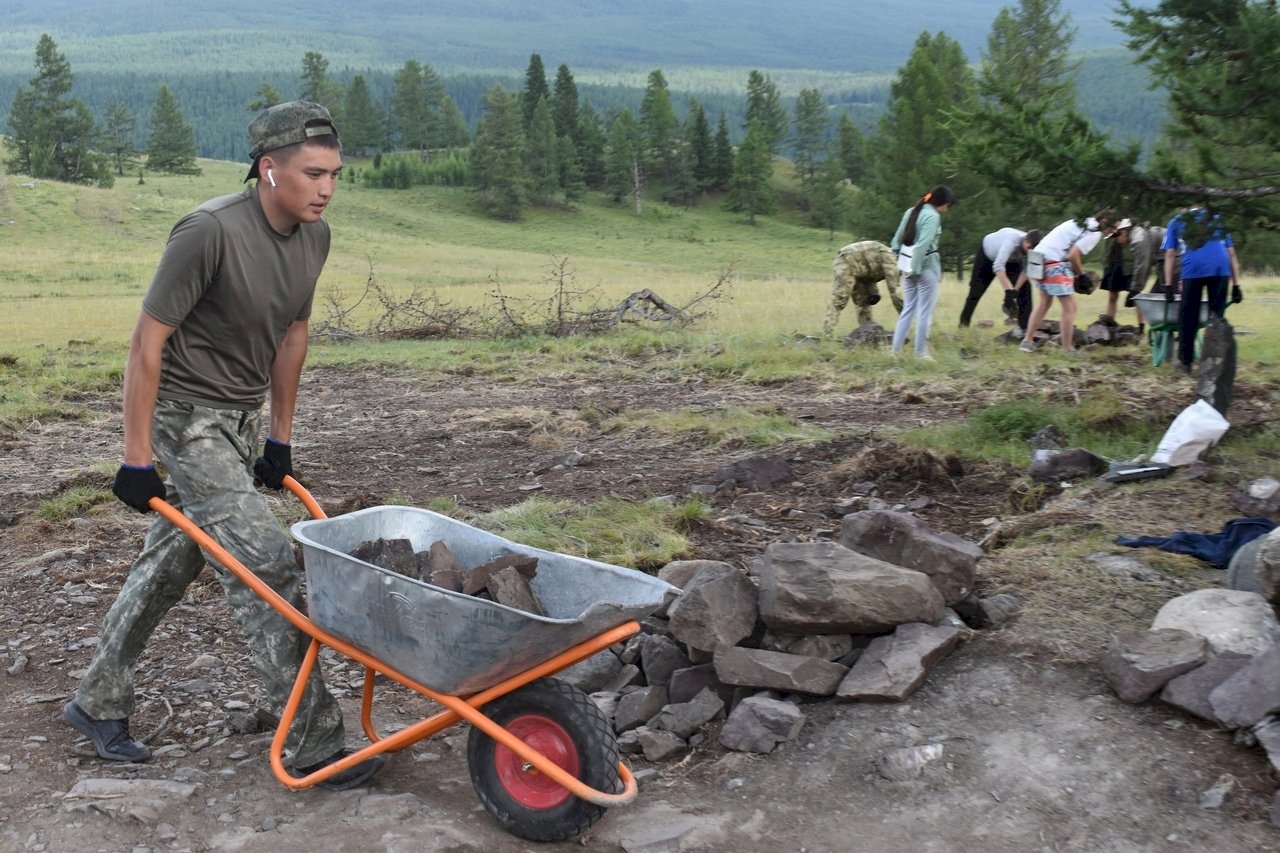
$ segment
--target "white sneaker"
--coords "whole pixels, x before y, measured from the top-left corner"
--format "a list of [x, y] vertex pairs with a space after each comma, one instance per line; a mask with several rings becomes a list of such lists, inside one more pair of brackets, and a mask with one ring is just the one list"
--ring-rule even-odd
[[1037, 351], [1035, 345], [1024, 340], [1018, 346], [1018, 351], [1025, 353], [1034, 353]]

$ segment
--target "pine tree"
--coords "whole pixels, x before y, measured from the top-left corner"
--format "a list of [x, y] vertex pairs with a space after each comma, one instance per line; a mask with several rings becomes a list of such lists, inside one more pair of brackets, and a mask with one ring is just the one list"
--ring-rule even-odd
[[394, 75], [391, 102], [395, 140], [400, 148], [425, 151], [438, 146], [441, 131], [439, 122], [445, 96], [443, 83], [433, 68], [409, 59]]
[[557, 153], [559, 158], [560, 174], [560, 185], [563, 190], [565, 199], [570, 202], [580, 199], [586, 192], [585, 172], [582, 159], [572, 138], [564, 134], [557, 139]]
[[676, 160], [676, 138], [679, 125], [671, 101], [667, 84], [661, 70], [655, 70], [650, 73], [640, 108], [640, 121], [642, 145], [642, 163], [647, 173], [659, 176], [666, 183], [671, 182]]
[[438, 119], [438, 135], [436, 141], [439, 147], [448, 148], [466, 148], [470, 143], [470, 133], [463, 114], [452, 97], [445, 95], [442, 101]]
[[869, 167], [867, 145], [865, 136], [849, 115], [845, 114], [841, 117], [837, 130], [838, 159], [843, 171], [843, 177], [856, 185], [861, 185], [867, 176]]
[[344, 94], [342, 86], [328, 79], [327, 74], [329, 62], [319, 52], [309, 51], [304, 54], [301, 76], [302, 85], [300, 99], [317, 103], [327, 108], [339, 128], [343, 127], [345, 117], [342, 111], [344, 104]]
[[355, 153], [365, 153], [369, 151], [382, 149], [386, 143], [386, 130], [381, 109], [374, 101], [363, 75], [356, 74], [347, 90], [344, 112], [344, 123], [340, 128], [340, 135], [345, 150]]
[[837, 145], [831, 145], [813, 177], [806, 187], [806, 200], [810, 220], [815, 226], [828, 229], [829, 239], [834, 238], [836, 230], [842, 227], [848, 215], [850, 199], [844, 185], [845, 177], [845, 167], [841, 159]]
[[604, 188], [606, 193], [613, 201], [620, 202], [630, 196], [635, 196], [637, 208], [642, 194], [642, 176], [639, 153], [640, 137], [640, 127], [632, 113], [624, 108], [610, 125], [605, 152], [605, 173]]
[[970, 174], [953, 165], [961, 131], [948, 119], [947, 108], [970, 108], [976, 101], [975, 79], [960, 45], [941, 32], [934, 35], [924, 32], [917, 38], [912, 53], [890, 86], [891, 99], [874, 141], [875, 156], [866, 204], [860, 206], [857, 227], [862, 233], [883, 235], [885, 240], [894, 233], [904, 210], [930, 188], [943, 182], [953, 187], [961, 203], [947, 216], [942, 253], [956, 262], [957, 268], [967, 260], [980, 237], [997, 226], [994, 221], [1002, 212], [975, 201], [983, 185]]
[[697, 190], [703, 192], [713, 187], [715, 182], [715, 147], [705, 110], [701, 103], [694, 100], [685, 122], [685, 136], [693, 179]]
[[566, 136], [573, 140], [576, 146], [580, 143], [579, 118], [580, 105], [576, 83], [568, 65], [562, 63], [557, 71], [552, 100], [553, 117], [555, 124], [557, 135], [562, 137]]
[[127, 169], [131, 174], [138, 166], [140, 153], [135, 142], [136, 118], [122, 102], [114, 101], [107, 106], [99, 144], [101, 150], [108, 158], [117, 175], [122, 177]]
[[583, 178], [587, 186], [593, 189], [603, 189], [605, 182], [605, 163], [606, 133], [598, 115], [589, 103], [584, 102], [579, 110], [577, 154], [582, 164]]
[[255, 95], [254, 99], [247, 105], [249, 110], [256, 113], [283, 102], [279, 93], [272, 84], [264, 80]]
[[47, 34], [41, 36], [36, 49], [35, 61], [36, 75], [29, 80], [29, 88], [19, 88], [14, 97], [8, 123], [11, 157], [5, 162], [8, 172], [74, 183], [112, 183], [110, 168], [104, 157], [91, 150], [97, 136], [94, 119], [83, 101], [69, 97], [74, 79], [69, 62], [57, 49], [55, 42]]
[[1070, 15], [1062, 12], [1060, 0], [1019, 0], [1017, 8], [1002, 7], [993, 22], [978, 78], [978, 90], [983, 97], [993, 98], [1004, 92], [1015, 92], [1022, 100], [1050, 105], [1055, 112], [1064, 113], [1075, 105], [1075, 80], [1078, 63], [1071, 58], [1071, 49], [1076, 31], [1070, 22]]
[[485, 112], [478, 126], [471, 156], [475, 177], [483, 206], [493, 215], [503, 219], [517, 220], [529, 205], [528, 180], [523, 164], [524, 135], [518, 98], [500, 85], [494, 85], [484, 96]]
[[535, 109], [525, 140], [524, 168], [529, 178], [531, 192], [534, 197], [543, 200], [551, 200], [560, 186], [561, 166], [557, 150], [557, 139], [549, 99], [543, 96]]
[[534, 113], [540, 100], [544, 97], [551, 98], [551, 92], [548, 86], [543, 61], [538, 53], [532, 53], [526, 72], [524, 88], [520, 96], [520, 102], [523, 126], [527, 130], [532, 122]]
[[786, 110], [782, 104], [779, 90], [770, 77], [752, 69], [749, 73], [747, 88], [747, 103], [744, 127], [749, 127], [751, 121], [756, 120], [760, 125], [762, 138], [771, 154], [778, 152], [788, 130], [788, 120]]
[[806, 183], [814, 177], [817, 169], [818, 160], [825, 146], [825, 140], [828, 123], [827, 108], [818, 89], [807, 88], [800, 90], [795, 107], [795, 120], [793, 124], [792, 147], [796, 169], [802, 183]]
[[753, 119], [748, 127], [747, 134], [734, 159], [733, 173], [725, 206], [731, 211], [747, 213], [749, 224], [756, 225], [756, 215], [771, 212], [776, 207], [776, 198], [769, 186], [769, 181], [772, 175], [772, 158], [769, 151], [766, 132], [758, 120]]
[[714, 141], [714, 164], [711, 188], [722, 191], [728, 188], [732, 177], [734, 162], [734, 154], [730, 139], [727, 119], [725, 113], [721, 112]]
[[161, 85], [150, 116], [150, 131], [147, 144], [147, 166], [152, 172], [199, 175], [202, 171], [196, 164], [197, 147], [192, 126], [186, 122], [179, 103], [167, 86]]

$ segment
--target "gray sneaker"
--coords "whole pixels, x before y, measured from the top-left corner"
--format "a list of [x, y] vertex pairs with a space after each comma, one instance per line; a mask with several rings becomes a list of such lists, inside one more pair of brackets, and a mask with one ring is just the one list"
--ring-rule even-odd
[[1018, 345], [1018, 351], [1026, 353], [1034, 353], [1037, 351], [1035, 345], [1024, 340]]
[[64, 707], [64, 716], [68, 723], [91, 740], [97, 753], [101, 758], [112, 761], [133, 762], [145, 761], [151, 757], [150, 750], [142, 743], [134, 739], [129, 732], [127, 719], [107, 720], [96, 720], [90, 717], [73, 700]]

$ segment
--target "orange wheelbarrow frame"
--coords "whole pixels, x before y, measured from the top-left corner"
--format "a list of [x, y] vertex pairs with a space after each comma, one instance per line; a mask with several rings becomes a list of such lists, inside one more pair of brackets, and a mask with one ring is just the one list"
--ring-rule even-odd
[[[270, 750], [270, 765], [277, 780], [294, 791], [311, 787], [377, 754], [400, 751], [462, 720], [466, 721], [577, 797], [595, 805], [610, 807], [633, 802], [637, 791], [635, 779], [624, 762], [619, 762], [618, 771], [625, 788], [619, 793], [604, 792], [587, 785], [493, 721], [479, 710], [487, 703], [548, 675], [552, 675], [637, 633], [641, 628], [635, 620], [626, 622], [487, 689], [466, 697], [441, 694], [410, 678], [323, 629], [278, 594], [175, 507], [159, 498], [152, 498], [150, 507], [186, 534], [208, 554], [311, 639], [275, 733]], [[322, 646], [327, 646], [365, 666], [360, 721], [370, 744], [306, 776], [292, 776], [284, 766], [282, 750]], [[441, 705], [445, 709], [411, 726], [383, 738], [372, 724], [373, 688], [378, 673]], [[314, 520], [328, 517], [308, 491], [294, 477], [286, 477], [283, 485], [297, 496]]]

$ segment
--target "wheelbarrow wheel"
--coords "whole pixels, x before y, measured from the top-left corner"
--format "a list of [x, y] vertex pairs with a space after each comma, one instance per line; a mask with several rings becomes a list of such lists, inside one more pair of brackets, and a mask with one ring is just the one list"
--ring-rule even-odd
[[[484, 714], [590, 787], [609, 793], [621, 790], [616, 741], [610, 723], [590, 698], [577, 688], [553, 678], [545, 678], [484, 705]], [[581, 800], [525, 762], [520, 757], [473, 726], [468, 741], [468, 762], [473, 785], [481, 802], [508, 832], [531, 841], [557, 841], [571, 838], [586, 830], [602, 816], [606, 808]]]

